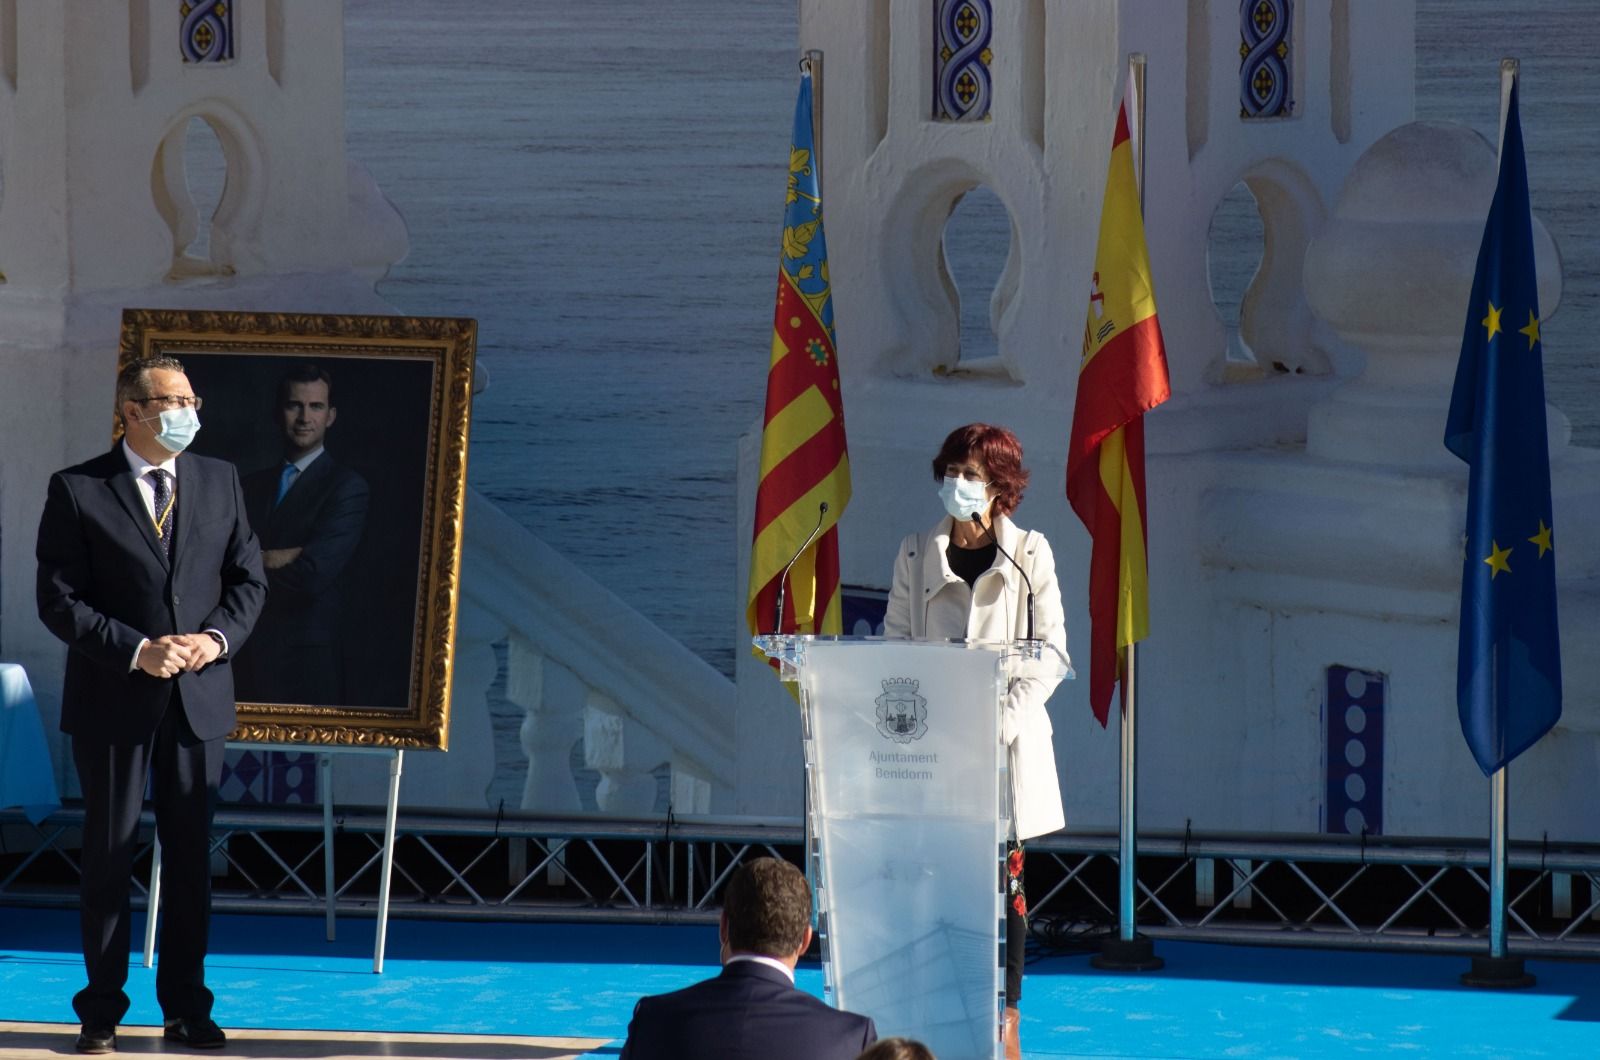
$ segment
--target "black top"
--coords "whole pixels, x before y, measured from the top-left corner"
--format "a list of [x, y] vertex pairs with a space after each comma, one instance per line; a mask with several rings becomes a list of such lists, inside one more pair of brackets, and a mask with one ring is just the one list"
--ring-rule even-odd
[[970, 549], [959, 547], [952, 541], [947, 548], [947, 556], [952, 572], [963, 579], [970, 587], [974, 587], [977, 577], [992, 566], [997, 556], [997, 544], [992, 541], [985, 545]]

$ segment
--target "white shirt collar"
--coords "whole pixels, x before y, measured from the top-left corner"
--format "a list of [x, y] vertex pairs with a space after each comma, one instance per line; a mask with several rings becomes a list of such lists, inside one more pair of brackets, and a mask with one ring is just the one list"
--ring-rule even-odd
[[176, 478], [176, 462], [178, 454], [172, 454], [164, 461], [158, 464], [150, 463], [134, 451], [124, 438], [121, 445], [124, 456], [137, 479], [142, 479], [153, 469], [158, 468], [167, 472]]
[[286, 461], [286, 463], [292, 463], [302, 474], [324, 451], [324, 447], [320, 445], [312, 451], [299, 459], [292, 461]]
[[764, 965], [779, 970], [788, 980], [792, 985], [794, 981], [794, 972], [787, 964], [773, 957], [758, 954], [738, 953], [731, 956], [724, 962], [725, 966], [738, 962], [752, 962]]

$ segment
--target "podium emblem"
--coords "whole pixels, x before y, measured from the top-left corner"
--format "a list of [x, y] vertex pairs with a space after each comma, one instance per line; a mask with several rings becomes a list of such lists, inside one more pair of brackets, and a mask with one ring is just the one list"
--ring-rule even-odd
[[900, 744], [909, 743], [922, 737], [927, 731], [926, 699], [918, 693], [919, 680], [904, 678], [891, 678], [882, 681], [883, 694], [875, 699], [878, 732], [886, 738]]

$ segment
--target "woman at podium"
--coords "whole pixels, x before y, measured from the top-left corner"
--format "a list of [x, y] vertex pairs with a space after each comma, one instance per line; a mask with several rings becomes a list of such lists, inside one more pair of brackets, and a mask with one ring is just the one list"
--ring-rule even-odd
[[[931, 463], [946, 514], [930, 531], [905, 537], [896, 558], [885, 623], [886, 636], [912, 639], [1045, 640], [1066, 654], [1064, 617], [1051, 547], [1041, 532], [1020, 529], [1008, 518], [1021, 501], [1029, 477], [1018, 438], [1005, 428], [975, 422], [952, 431]], [[1007, 1058], [1020, 1056], [1018, 1021], [1026, 931], [1022, 841], [1063, 827], [1064, 817], [1046, 702], [1059, 680], [1030, 675], [1013, 680], [1001, 710], [1001, 737], [1008, 750], [1013, 832], [1006, 862], [1007, 904], [1005, 1041]]]

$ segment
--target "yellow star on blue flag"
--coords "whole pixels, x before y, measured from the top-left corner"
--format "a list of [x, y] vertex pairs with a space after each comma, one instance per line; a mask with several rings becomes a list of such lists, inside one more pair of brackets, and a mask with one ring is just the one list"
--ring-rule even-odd
[[[1458, 710], [1465, 740], [1484, 774], [1492, 774], [1540, 739], [1561, 717], [1561, 693], [1552, 508], [1533, 237], [1517, 87], [1513, 84], [1501, 150], [1498, 180], [1480, 248], [1445, 434], [1445, 446], [1470, 466], [1458, 664]], [[1504, 313], [1506, 326], [1526, 318], [1528, 324], [1511, 332], [1500, 323]]]

